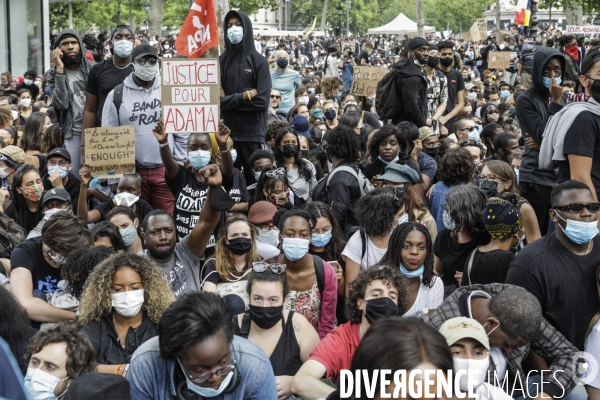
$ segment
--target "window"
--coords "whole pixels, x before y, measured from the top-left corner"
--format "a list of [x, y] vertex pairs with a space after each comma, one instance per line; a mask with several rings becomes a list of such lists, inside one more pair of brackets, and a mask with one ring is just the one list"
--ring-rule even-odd
[[269, 15], [268, 17], [269, 12], [270, 11], [266, 10], [264, 12], [264, 18], [265, 22], [269, 22]]

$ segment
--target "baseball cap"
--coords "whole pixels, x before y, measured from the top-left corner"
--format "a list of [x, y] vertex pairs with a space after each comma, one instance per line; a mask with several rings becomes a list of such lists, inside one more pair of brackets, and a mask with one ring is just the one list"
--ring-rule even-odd
[[476, 86], [472, 83], [466, 83], [465, 85], [465, 89], [468, 90], [469, 90], [475, 87]]
[[42, 199], [42, 205], [43, 205], [48, 201], [54, 199], [60, 200], [63, 201], [67, 201], [70, 205], [71, 203], [71, 198], [69, 194], [65, 189], [59, 188], [54, 188], [52, 189], [44, 192]]
[[387, 166], [384, 174], [380, 176], [377, 180], [382, 180], [389, 181], [395, 183], [410, 183], [414, 185], [420, 182], [421, 179], [418, 173], [408, 166], [394, 163]]
[[141, 44], [137, 46], [133, 50], [132, 54], [132, 58], [134, 61], [144, 57], [145, 56], [149, 55], [158, 58], [156, 50], [154, 47], [148, 44]]
[[299, 114], [295, 116], [294, 117], [292, 121], [292, 129], [296, 132], [294, 133], [300, 134], [306, 137], [310, 137], [309, 130], [309, 123], [306, 117], [302, 115]]
[[277, 212], [277, 207], [271, 203], [266, 201], [259, 201], [254, 204], [250, 207], [248, 214], [248, 220], [255, 225], [259, 226], [268, 223], [272, 222], [274, 214]]
[[474, 339], [481, 343], [488, 351], [490, 349], [489, 340], [483, 326], [477, 321], [471, 318], [463, 317], [457, 317], [448, 320], [443, 323], [439, 330], [446, 340], [448, 346], [451, 346], [459, 340], [466, 338]]
[[47, 157], [48, 159], [53, 156], [60, 156], [64, 158], [70, 162], [71, 161], [71, 157], [69, 152], [64, 148], [56, 148], [52, 150], [51, 150]]
[[13, 166], [20, 165], [25, 162], [26, 156], [23, 150], [15, 145], [10, 145], [0, 149], [0, 160], [4, 161], [8, 163]]

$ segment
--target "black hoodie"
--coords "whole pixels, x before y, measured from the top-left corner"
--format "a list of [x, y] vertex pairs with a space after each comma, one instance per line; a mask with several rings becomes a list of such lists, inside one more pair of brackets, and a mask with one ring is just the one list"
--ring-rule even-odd
[[[266, 133], [271, 86], [271, 77], [268, 63], [266, 58], [257, 52], [254, 44], [253, 31], [251, 20], [246, 14], [236, 11], [229, 11], [225, 17], [223, 28], [225, 39], [225, 52], [220, 56], [221, 84], [225, 96], [220, 98], [221, 114], [225, 124], [231, 131], [231, 136], [234, 141], [263, 143]], [[232, 44], [227, 37], [227, 22], [233, 17], [237, 17], [242, 21], [243, 29], [243, 39], [241, 43], [236, 45]], [[249, 102], [245, 91], [255, 89], [259, 93]]]
[[[532, 86], [518, 97], [515, 108], [522, 134], [529, 134], [537, 143], [541, 144], [544, 130], [549, 119], [564, 107], [567, 94], [564, 94], [560, 105], [552, 102], [550, 98], [549, 91], [543, 84], [543, 68], [550, 58], [558, 58], [561, 62], [563, 74], [563, 80], [566, 62], [564, 56], [557, 49], [537, 46], [535, 51], [532, 69]], [[519, 171], [519, 181], [533, 183], [552, 187], [556, 185], [557, 176], [555, 170], [542, 170], [538, 169], [539, 151], [528, 148], [525, 143], [525, 151]]]
[[427, 82], [423, 74], [423, 70], [406, 57], [394, 65], [393, 70], [399, 80], [399, 83], [396, 92], [401, 94], [394, 97], [398, 103], [394, 106], [395, 113], [392, 122], [395, 125], [403, 121], [410, 121], [420, 128], [426, 125], [427, 103]]

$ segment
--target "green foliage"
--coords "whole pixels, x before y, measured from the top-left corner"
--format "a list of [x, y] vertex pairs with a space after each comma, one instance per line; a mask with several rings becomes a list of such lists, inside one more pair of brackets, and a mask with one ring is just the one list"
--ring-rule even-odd
[[279, 4], [279, 0], [230, 0], [229, 5], [231, 9], [237, 9], [249, 15], [254, 14], [260, 9], [263, 8], [273, 10], [277, 9]]
[[539, 8], [547, 9], [551, 6], [554, 8], [562, 8], [564, 9], [568, 6], [575, 6], [582, 5], [584, 15], [589, 14], [593, 14], [595, 10], [600, 10], [600, 0], [541, 0], [538, 4]]

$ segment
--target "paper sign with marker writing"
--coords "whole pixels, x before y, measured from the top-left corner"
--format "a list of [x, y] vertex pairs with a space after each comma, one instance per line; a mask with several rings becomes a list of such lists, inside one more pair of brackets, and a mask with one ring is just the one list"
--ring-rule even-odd
[[121, 177], [124, 174], [128, 174], [135, 173], [135, 135], [134, 126], [128, 124], [127, 126], [90, 128], [85, 130], [85, 162], [91, 166], [91, 174], [101, 179]]
[[219, 60], [215, 59], [162, 59], [162, 82], [161, 87], [164, 128], [166, 133], [217, 132], [219, 119], [220, 89], [220, 73]]
[[371, 92], [375, 92], [377, 88], [377, 84], [389, 71], [387, 68], [381, 67], [355, 66], [351, 93], [360, 96], [368, 96]]
[[490, 51], [488, 54], [488, 69], [496, 69], [509, 68], [511, 60], [511, 53], [507, 51]]

